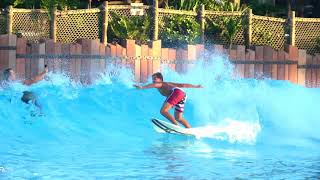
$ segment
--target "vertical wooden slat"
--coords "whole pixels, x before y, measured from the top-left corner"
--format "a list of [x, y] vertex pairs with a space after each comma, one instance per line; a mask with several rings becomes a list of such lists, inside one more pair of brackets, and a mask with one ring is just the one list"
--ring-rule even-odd
[[[71, 73], [71, 66], [70, 59], [66, 58], [62, 58], [61, 61], [61, 68], [62, 72], [67, 74], [70, 75]], [[65, 56], [71, 55], [70, 54], [70, 44], [62, 44], [61, 46], [62, 50], [61, 48], [61, 54]]]
[[[81, 74], [80, 79], [81, 83], [86, 84], [90, 83], [90, 69], [91, 63], [90, 59], [84, 58], [82, 59], [81, 60]], [[89, 55], [91, 52], [90, 40], [85, 39], [81, 39], [80, 41], [82, 46], [82, 55]]]
[[[26, 79], [32, 78], [31, 77], [31, 58], [27, 58], [25, 61], [25, 74], [26, 76], [25, 75]], [[27, 45], [26, 52], [27, 54], [31, 54], [31, 45], [29, 45], [31, 44]]]
[[[312, 87], [316, 87], [317, 79], [317, 69], [316, 68], [312, 68], [312, 84], [311, 82], [312, 86]], [[317, 63], [317, 58], [318, 57], [314, 56], [312, 58], [312, 65], [316, 65]]]
[[134, 73], [136, 82], [142, 82], [141, 75], [141, 46], [137, 45], [134, 46], [136, 46], [135, 48], [136, 52], [135, 53], [134, 68]]
[[[237, 50], [235, 49], [230, 49], [229, 52], [229, 59], [233, 61], [236, 61], [237, 57]], [[235, 63], [233, 71], [233, 75], [231, 75], [235, 78], [238, 77], [238, 71], [237, 73], [238, 68], [237, 70], [238, 65], [236, 64]]]
[[[53, 40], [49, 39], [48, 39], [46, 40], [45, 41], [45, 51], [46, 55], [52, 55], [54, 54], [55, 44]], [[54, 69], [54, 59], [45, 59], [45, 64], [49, 65], [48, 66], [49, 71], [53, 71]]]
[[[287, 63], [285, 66], [285, 80], [289, 80], [289, 66]], [[285, 54], [285, 59], [286, 61], [290, 60], [289, 57], [289, 55], [286, 51]]]
[[[31, 65], [31, 78], [35, 76], [39, 73], [38, 70], [38, 65], [39, 59], [37, 58], [32, 58], [30, 62], [31, 63], [30, 67]], [[33, 56], [39, 55], [39, 44], [35, 43], [32, 43], [31, 46], [31, 55], [35, 55]]]
[[[167, 48], [162, 48], [161, 51], [161, 58], [164, 62], [165, 60], [165, 64], [168, 68], [170, 65], [170, 63], [168, 63], [169, 57], [169, 49]], [[162, 64], [164, 64], [163, 62]]]
[[[249, 64], [245, 64], [244, 67], [244, 78], [249, 78]], [[245, 60], [248, 61], [250, 60], [250, 52], [249, 51], [251, 50], [248, 49], [245, 54]]]
[[122, 61], [121, 62], [120, 58], [123, 57], [123, 48], [120, 44], [116, 44], [116, 58], [117, 56], [116, 60], [116, 64], [119, 65], [123, 66], [124, 65]]
[[[81, 58], [77, 58], [75, 62], [75, 68], [76, 80], [78, 81], [82, 80], [80, 79], [81, 77], [81, 72], [82, 60]], [[80, 55], [82, 55], [82, 45], [77, 43], [76, 46], [76, 50], [75, 54]]]
[[140, 73], [141, 79], [142, 82], [146, 82], [148, 77], [148, 60], [146, 59], [149, 53], [149, 49], [148, 45], [141, 45], [141, 58], [142, 56], [140, 63], [141, 75]]
[[[70, 77], [74, 80], [76, 81], [76, 60], [75, 58], [71, 58], [70, 61]], [[71, 57], [72, 55], [76, 55], [77, 53], [77, 44], [75, 43], [71, 44], [70, 45], [70, 53]]]
[[[316, 71], [317, 76], [316, 79], [316, 83], [315, 87], [319, 88], [320, 86], [320, 69], [318, 68], [316, 68], [317, 73]], [[316, 59], [316, 65], [320, 65], [320, 54], [316, 53], [315, 55]]]
[[[306, 86], [306, 69], [304, 68], [299, 68], [298, 71], [298, 84], [302, 86]], [[298, 65], [303, 66], [301, 65], [306, 65], [306, 50], [299, 50]]]
[[170, 48], [169, 47], [168, 54], [169, 52], [168, 56], [168, 60], [173, 63], [170, 63], [170, 69], [171, 67], [173, 71], [176, 71], [176, 62], [175, 64], [177, 57], [176, 49]]
[[[38, 61], [38, 65], [37, 70], [38, 74], [42, 72], [43, 72], [45, 64], [44, 58], [39, 58]], [[45, 55], [45, 43], [43, 42], [41, 43], [39, 43], [39, 52], [37, 52], [41, 55]]]
[[123, 66], [128, 67], [127, 65], [129, 64], [127, 64], [129, 59], [127, 57], [127, 50], [124, 46], [122, 49], [121, 57], [120, 55], [121, 59], [121, 62]]
[[161, 40], [155, 40], [157, 41], [152, 41], [152, 55], [155, 59], [153, 60], [152, 69], [153, 73], [160, 71], [161, 61], [160, 63], [161, 53]]
[[[311, 68], [307, 68], [306, 71], [306, 86], [308, 87], [312, 87], [312, 70]], [[312, 56], [308, 54], [307, 55], [306, 64], [309, 65], [313, 64], [312, 63]]]
[[225, 53], [225, 51], [223, 45], [215, 45], [217, 44], [213, 45], [213, 52], [217, 54], [221, 54]]
[[176, 52], [176, 63], [177, 61], [176, 65], [176, 69], [177, 73], [182, 73], [183, 71], [183, 67], [184, 61], [183, 56], [184, 50], [180, 48], [178, 48]]
[[197, 44], [196, 47], [196, 58], [197, 60], [201, 58], [203, 58], [205, 52], [205, 48], [204, 44]]
[[[255, 61], [260, 62], [264, 61], [263, 60], [263, 46], [256, 46], [255, 49]], [[255, 78], [260, 79], [263, 77], [263, 65], [261, 64], [256, 64], [254, 68], [255, 68]]]
[[[61, 73], [62, 61], [60, 58], [54, 58], [53, 61], [53, 71], [56, 73]], [[62, 53], [62, 44], [57, 42], [58, 43], [54, 43], [54, 55], [61, 55]]]
[[110, 44], [107, 44], [105, 47], [105, 55], [109, 57], [111, 56], [111, 48]]
[[193, 45], [187, 45], [187, 54], [186, 54], [187, 56], [185, 60], [186, 60], [186, 63], [184, 67], [184, 72], [186, 72], [190, 70], [192, 70], [193, 66], [194, 67], [193, 63], [197, 60], [197, 46]]
[[[245, 54], [245, 50], [246, 52], [245, 46], [239, 45], [237, 45], [237, 56], [236, 61], [244, 61], [246, 59]], [[244, 77], [245, 73], [245, 68], [244, 64], [239, 64], [236, 66], [236, 70], [237, 72], [239, 77], [242, 78]]]
[[[283, 64], [279, 64], [277, 67], [277, 75], [278, 75], [277, 79], [280, 80], [285, 80], [285, 65]], [[278, 54], [277, 58], [278, 56], [277, 60], [280, 61], [284, 61], [285, 59], [285, 51], [281, 50], [277, 52], [279, 53]]]
[[[273, 58], [273, 50], [271, 46], [264, 46], [263, 49], [263, 60], [267, 62], [271, 62]], [[269, 64], [264, 64], [263, 67], [263, 71], [264, 77], [271, 78], [271, 65]]]
[[[249, 74], [248, 72], [249, 78], [254, 78], [255, 76], [255, 65], [254, 64], [250, 64], [249, 67]], [[251, 50], [249, 52], [249, 56], [250, 60], [249, 58], [250, 61], [255, 61], [255, 51]]]
[[[254, 78], [254, 64], [248, 64], [244, 65], [244, 77], [247, 78]], [[255, 51], [251, 50], [252, 49], [247, 49], [246, 56], [246, 61], [255, 61]]]
[[[271, 67], [271, 75], [272, 79], [277, 80], [278, 76], [277, 72], [278, 74], [277, 68], [278, 70], [277, 66], [279, 65], [275, 64], [272, 64]], [[278, 52], [275, 50], [273, 50], [273, 54], [272, 61], [277, 61], [278, 57]]]
[[[39, 64], [39, 58], [32, 58], [30, 62], [31, 72], [30, 71], [31, 75], [31, 78], [37, 75], [38, 73], [39, 75], [39, 68], [38, 70]], [[31, 55], [32, 55], [36, 56], [41, 54], [40, 49], [40, 45], [37, 43], [32, 43], [31, 46]]]
[[[288, 68], [289, 72], [289, 81], [293, 83], [297, 83], [297, 64], [290, 64]], [[289, 55], [289, 59], [290, 61], [294, 61], [297, 62], [298, 60], [298, 48], [294, 46], [288, 45], [287, 50], [287, 51]]]
[[[89, 71], [90, 77], [90, 83], [91, 83], [98, 79], [100, 75], [101, 71], [100, 66], [100, 59], [98, 58], [91, 58], [86, 60], [90, 62], [90, 67]], [[89, 55], [93, 55], [96, 56], [100, 54], [100, 43], [99, 39], [94, 39], [96, 40], [91, 40], [89, 41], [90, 45], [90, 50]]]
[[[16, 49], [13, 48], [16, 48], [17, 39], [15, 35], [11, 35], [5, 34], [4, 35], [0, 35], [0, 46], [9, 47], [14, 49], [2, 50], [0, 50], [0, 70], [3, 70], [7, 68], [12, 68], [15, 72], [16, 70]], [[2, 74], [2, 72], [0, 76], [1, 78]]]
[[[99, 71], [100, 73], [105, 72], [106, 68], [106, 59], [99, 59]], [[100, 43], [99, 50], [99, 55], [101, 56], [105, 56], [106, 58], [106, 56], [107, 50], [106, 52], [107, 46], [103, 45], [105, 44]]]
[[[19, 79], [24, 79], [26, 78], [25, 71], [25, 58], [18, 58], [16, 59], [17, 63], [16, 68], [16, 72], [17, 74]], [[25, 38], [18, 38], [17, 41], [17, 54], [24, 55], [28, 54], [26, 53], [27, 45], [27, 43], [26, 45], [27, 41]]]
[[148, 67], [148, 72], [147, 70], [148, 74], [148, 78], [149, 77], [153, 74], [153, 61], [152, 56], [153, 58], [153, 52], [152, 48], [149, 47], [148, 56], [152, 58], [151, 59], [147, 59]]
[[[136, 50], [137, 52], [136, 47], [135, 40], [131, 40], [127, 39], [126, 41], [125, 39], [125, 44], [124, 48], [126, 49], [126, 55], [129, 59], [130, 61], [126, 63], [131, 69], [133, 73], [134, 71], [135, 73], [135, 60], [134, 60], [136, 56]], [[137, 67], [141, 68], [140, 67], [140, 63], [139, 65], [137, 64]], [[139, 74], [138, 78], [140, 76]]]
[[113, 44], [108, 44], [109, 47], [110, 45], [110, 56], [114, 57], [117, 56], [117, 46]]

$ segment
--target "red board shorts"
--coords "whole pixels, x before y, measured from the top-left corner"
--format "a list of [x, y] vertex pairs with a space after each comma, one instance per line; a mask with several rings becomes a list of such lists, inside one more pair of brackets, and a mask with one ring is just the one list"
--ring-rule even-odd
[[175, 106], [175, 110], [179, 112], [183, 112], [184, 110], [184, 105], [186, 101], [186, 93], [182, 90], [178, 88], [173, 88], [173, 89], [170, 95], [167, 97], [166, 102], [167, 102], [173, 106]]

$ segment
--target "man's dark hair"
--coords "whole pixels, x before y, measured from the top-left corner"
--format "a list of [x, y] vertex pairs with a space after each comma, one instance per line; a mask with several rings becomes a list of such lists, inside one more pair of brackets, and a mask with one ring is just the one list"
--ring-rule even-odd
[[8, 80], [10, 75], [10, 70], [11, 72], [12, 68], [9, 68], [5, 69], [3, 73], [5, 81], [6, 80]]
[[151, 76], [154, 77], [161, 79], [163, 82], [163, 77], [161, 73], [159, 72], [155, 73]]

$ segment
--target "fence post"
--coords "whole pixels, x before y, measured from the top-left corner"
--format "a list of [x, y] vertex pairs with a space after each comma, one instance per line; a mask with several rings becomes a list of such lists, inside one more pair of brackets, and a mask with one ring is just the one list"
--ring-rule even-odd
[[57, 11], [56, 7], [53, 7], [51, 11], [51, 18], [52, 18], [50, 22], [50, 37], [53, 41], [54, 42], [58, 41], [57, 40]]
[[247, 36], [245, 37], [246, 39], [246, 43], [247, 47], [250, 47], [252, 44], [252, 17], [253, 15], [252, 10], [250, 7], [247, 11], [246, 15], [248, 16], [246, 16], [247, 20]]
[[102, 38], [101, 42], [105, 45], [107, 45], [107, 36], [108, 20], [108, 1], [105, 1], [103, 2], [102, 13], [103, 22], [102, 27]]
[[290, 31], [290, 45], [295, 46], [295, 25], [296, 27], [295, 18], [295, 11], [291, 11], [290, 18], [290, 23], [289, 21], [290, 25], [289, 23]]
[[201, 8], [199, 12], [200, 21], [201, 33], [201, 43], [204, 43], [205, 41], [205, 7], [202, 3]]
[[7, 32], [8, 34], [12, 34], [12, 30], [13, 18], [13, 6], [10, 5], [7, 10], [8, 11], [7, 14]]
[[153, 38], [154, 42], [156, 40], [158, 40], [158, 18], [159, 14], [158, 5], [158, 0], [153, 0], [153, 12], [154, 12], [153, 16], [154, 14], [153, 18], [154, 22], [153, 20]]

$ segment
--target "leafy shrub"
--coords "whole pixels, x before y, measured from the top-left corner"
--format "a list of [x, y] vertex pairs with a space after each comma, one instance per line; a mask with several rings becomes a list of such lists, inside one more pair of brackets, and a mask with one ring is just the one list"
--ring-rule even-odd
[[200, 25], [194, 18], [182, 15], [177, 15], [173, 16], [168, 16], [164, 17], [163, 22], [160, 26], [161, 31], [160, 32], [160, 38], [162, 42], [165, 47], [178, 47], [185, 44], [195, 44], [199, 42], [200, 38]]
[[119, 15], [113, 12], [111, 12], [112, 16], [112, 20], [110, 24], [110, 28], [112, 30], [110, 31], [115, 39], [133, 39], [137, 41], [139, 43], [145, 43], [149, 41], [150, 40], [151, 24], [151, 19], [147, 15], [143, 16], [135, 16], [129, 17], [121, 15]]
[[213, 0], [172, 0], [174, 1], [169, 1], [166, 5], [167, 8], [171, 8], [179, 10], [192, 10], [194, 11], [198, 9], [202, 4], [204, 5], [206, 10], [219, 11], [241, 11], [245, 8], [244, 6], [240, 6], [230, 2], [227, 0], [219, 0], [221, 1]]

